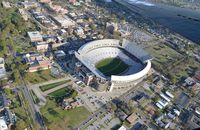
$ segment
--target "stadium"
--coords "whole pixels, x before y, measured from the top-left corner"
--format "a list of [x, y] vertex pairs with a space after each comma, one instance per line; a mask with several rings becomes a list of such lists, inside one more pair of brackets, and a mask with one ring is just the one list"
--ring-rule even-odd
[[[76, 72], [78, 69], [79, 76], [83, 75], [82, 76], [84, 81], [86, 81], [86, 84], [89, 85], [94, 81], [98, 81], [98, 87], [100, 83], [104, 83], [107, 82], [109, 87], [107, 88], [110, 92], [114, 89], [120, 89], [130, 87], [134, 85], [140, 80], [147, 75], [149, 71], [151, 68], [151, 57], [149, 54], [139, 47], [134, 43], [124, 39], [122, 41], [114, 39], [105, 39], [101, 40], [98, 40], [90, 42], [86, 44], [79, 48], [79, 49], [75, 54], [76, 58], [80, 61], [76, 66]], [[84, 72], [85, 74], [82, 73]]]

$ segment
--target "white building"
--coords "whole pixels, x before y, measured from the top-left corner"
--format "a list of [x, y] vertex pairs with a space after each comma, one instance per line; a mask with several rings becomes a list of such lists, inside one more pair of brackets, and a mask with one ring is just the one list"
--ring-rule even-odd
[[[111, 85], [108, 87], [109, 91], [111, 91], [114, 89], [119, 89], [132, 87], [138, 83], [142, 79], [147, 75], [151, 68], [151, 56], [146, 52], [135, 44], [135, 43], [124, 40], [122, 42], [118, 40], [114, 39], [104, 39], [102, 40], [98, 40], [90, 42], [86, 44], [79, 48], [79, 49], [75, 54], [76, 58], [86, 67], [98, 78], [102, 80], [109, 81]], [[115, 58], [117, 57], [129, 66], [128, 70], [121, 75], [116, 75], [106, 76], [95, 67], [95, 64], [102, 60], [106, 58]]]
[[21, 14], [22, 18], [26, 21], [28, 20], [28, 16], [24, 9], [18, 9], [20, 14]]
[[41, 34], [39, 33], [41, 32], [35, 31], [33, 32], [28, 32], [28, 36], [29, 36], [31, 42], [39, 42], [43, 41], [43, 38]]
[[125, 126], [124, 128], [123, 124], [118, 130], [127, 130]]
[[38, 6], [37, 2], [23, 1], [25, 2], [21, 2], [21, 4], [22, 4], [24, 8], [33, 8]]
[[56, 17], [51, 16], [53, 20], [54, 20], [57, 25], [63, 28], [66, 28], [75, 26], [75, 22], [73, 20], [66, 16], [65, 15], [63, 16], [59, 15], [61, 16], [54, 16]]
[[6, 78], [6, 71], [5, 66], [5, 62], [3, 58], [0, 58], [0, 79]]
[[45, 41], [41, 42], [35, 42], [35, 46], [38, 51], [44, 51], [48, 50], [49, 45], [48, 42], [43, 42]]
[[9, 2], [2, 1], [2, 4], [4, 8], [11, 8], [11, 6]]
[[9, 130], [7, 125], [5, 121], [1, 116], [0, 118], [0, 130]]
[[81, 37], [85, 36], [84, 35], [84, 30], [80, 27], [79, 27], [74, 30], [75, 34]]

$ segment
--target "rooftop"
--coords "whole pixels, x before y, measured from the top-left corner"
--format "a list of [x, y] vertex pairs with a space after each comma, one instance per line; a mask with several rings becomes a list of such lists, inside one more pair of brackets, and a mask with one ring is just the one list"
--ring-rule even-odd
[[0, 118], [0, 130], [8, 130], [8, 128], [5, 121], [1, 116]]
[[133, 124], [138, 118], [138, 116], [134, 113], [133, 113], [129, 116], [128, 116], [126, 120], [131, 124]]
[[28, 35], [32, 43], [33, 42], [38, 41], [42, 41], [43, 40], [42, 36], [39, 31], [36, 31], [32, 32], [28, 32]]

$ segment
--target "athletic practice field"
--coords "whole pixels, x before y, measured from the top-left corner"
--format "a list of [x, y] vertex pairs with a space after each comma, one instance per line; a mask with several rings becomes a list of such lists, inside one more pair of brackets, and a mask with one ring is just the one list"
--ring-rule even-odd
[[99, 62], [95, 65], [96, 68], [102, 72], [105, 76], [118, 75], [125, 71], [129, 66], [122, 61], [121, 59], [117, 58], [107, 58], [105, 59], [104, 59]]

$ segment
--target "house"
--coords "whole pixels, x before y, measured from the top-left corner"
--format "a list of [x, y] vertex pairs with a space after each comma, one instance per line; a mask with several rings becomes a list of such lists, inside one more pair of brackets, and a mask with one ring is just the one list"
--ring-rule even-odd
[[67, 33], [68, 32], [64, 29], [62, 29], [57, 32], [61, 35], [63, 35]]
[[24, 9], [18, 9], [20, 14], [21, 14], [22, 18], [26, 21], [28, 20], [28, 16]]
[[194, 81], [200, 83], [200, 75], [195, 75], [192, 77], [194, 80]]
[[27, 33], [29, 37], [31, 42], [39, 42], [43, 41], [43, 38], [41, 34], [39, 33], [41, 32], [35, 31], [33, 32], [29, 32]]
[[193, 78], [189, 77], [186, 79], [185, 78], [185, 83], [190, 86], [194, 84], [195, 82]]
[[33, 8], [38, 6], [37, 2], [33, 2], [25, 1], [20, 3], [22, 4], [21, 5], [25, 8]]
[[195, 83], [195, 84], [191, 86], [192, 90], [197, 91], [195, 90], [200, 90], [200, 83]]
[[5, 107], [9, 107], [9, 106], [11, 103], [12, 102], [8, 99], [7, 98], [5, 94], [5, 92], [4, 94], [1, 90], [0, 92], [0, 111], [4, 110]]
[[171, 123], [170, 120], [166, 119], [166, 115], [162, 114], [164, 115], [162, 115], [159, 117], [155, 119], [157, 125], [162, 128], [166, 129], [169, 128]]
[[3, 57], [2, 59], [0, 56], [0, 79], [2, 79], [6, 78], [6, 73], [5, 64], [4, 66], [5, 62]]
[[28, 72], [37, 72], [35, 71], [50, 69], [51, 67], [51, 63], [48, 59], [48, 58], [43, 55], [42, 55], [35, 53], [33, 54], [26, 54], [23, 56], [23, 60], [29, 65]]
[[74, 32], [77, 36], [82, 37], [84, 36], [84, 32], [82, 28], [80, 27], [79, 27], [75, 29]]
[[120, 28], [119, 33], [120, 33], [122, 37], [126, 37], [131, 35], [132, 34], [128, 31], [121, 29]]
[[2, 6], [5, 8], [11, 8], [11, 6], [9, 2], [2, 1]]
[[45, 41], [41, 42], [35, 42], [35, 46], [38, 52], [39, 51], [46, 51], [47, 50], [49, 46], [48, 42], [43, 42]]
[[116, 115], [119, 119], [123, 121], [127, 118], [127, 114], [120, 109], [117, 109], [115, 113], [116, 113]]
[[80, 106], [80, 103], [71, 98], [69, 99], [64, 99], [62, 103], [62, 105], [63, 109], [67, 110], [75, 108]]
[[11, 112], [9, 108], [5, 108], [4, 111], [4, 116], [6, 120], [6, 122], [10, 127], [10, 125], [14, 125], [16, 122], [16, 117], [15, 113]]
[[134, 113], [131, 114], [131, 115], [126, 118], [126, 119], [130, 124], [134, 124], [135, 122], [138, 118], [138, 116]]
[[199, 115], [200, 117], [200, 106], [195, 108], [195, 113]]

